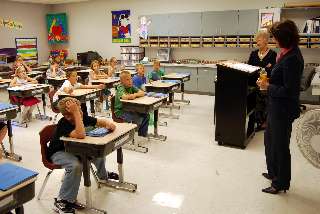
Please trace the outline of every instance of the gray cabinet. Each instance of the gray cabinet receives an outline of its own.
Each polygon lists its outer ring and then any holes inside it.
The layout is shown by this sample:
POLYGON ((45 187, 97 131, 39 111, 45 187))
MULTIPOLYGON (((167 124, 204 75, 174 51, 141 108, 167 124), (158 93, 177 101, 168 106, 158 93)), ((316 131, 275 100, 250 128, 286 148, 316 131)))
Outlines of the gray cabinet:
POLYGON ((190 81, 185 82, 185 91, 191 91, 195 92, 198 91, 197 86, 197 68, 188 67, 184 67, 178 66, 177 67, 173 66, 166 66, 165 68, 165 72, 166 74, 175 73, 189 73, 191 74, 190 81))
POLYGON ((168 33, 169 36, 197 36, 201 35, 201 13, 178 13, 176 14, 169 14, 168 33))
POLYGON ((152 21, 148 27, 148 35, 151 36, 168 36, 169 31, 168 29, 169 19, 169 15, 167 14, 155 14, 157 15, 152 15, 146 16, 148 20, 152 21))
POLYGON ((238 11, 234 10, 230 11, 219 11, 203 12, 202 15, 202 34, 203 36, 214 35, 233 35, 237 34, 237 29, 238 28, 234 27, 238 25, 238 11))
POLYGON ((198 91, 203 93, 207 93, 214 94, 214 81, 217 71, 215 68, 198 68, 198 91))
POLYGON ((251 35, 256 33, 258 28, 259 16, 259 10, 255 9, 250 9, 252 10, 240 10, 239 13, 239 20, 238 29, 239 35, 251 35))

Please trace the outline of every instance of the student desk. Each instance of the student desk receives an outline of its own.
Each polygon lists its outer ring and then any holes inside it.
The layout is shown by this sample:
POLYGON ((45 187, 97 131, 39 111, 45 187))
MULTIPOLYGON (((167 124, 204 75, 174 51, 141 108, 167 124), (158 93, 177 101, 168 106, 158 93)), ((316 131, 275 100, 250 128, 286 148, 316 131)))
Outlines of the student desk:
POLYGON ((27 75, 31 78, 35 78, 37 76, 41 76, 45 77, 46 72, 44 71, 37 71, 31 70, 33 71, 27 72, 27 75))
POLYGON ((59 87, 61 87, 65 80, 67 80, 67 78, 65 77, 50 77, 52 78, 47 78, 47 82, 48 84, 53 86, 56 91, 59 87))
POLYGON ((5 118, 4 118, 7 122, 8 135, 9 139, 10 148, 10 152, 6 152, 6 151, 3 144, 2 145, 4 156, 5 157, 12 160, 17 161, 21 161, 22 159, 22 157, 21 156, 14 153, 13 136, 11 120, 15 118, 16 118, 18 109, 19 109, 18 106, 12 105, 8 106, 8 108, 2 108, 1 103, 0 104, 0 116, 4 115, 5 118))
POLYGON ((35 195, 35 185, 36 177, 34 177, 20 184, 9 190, 5 191, 0 191, 0 214, 4 213, 4 214, 10 211, 11 210, 15 209, 16 214, 23 214, 24 212, 23 204, 33 199, 35 195))
POLYGON ((11 80, 12 79, 0 79, 0 88, 5 88, 9 87, 11 80))
POLYGON ((107 88, 112 88, 119 83, 120 83, 120 78, 118 77, 111 77, 106 79, 92 80, 92 85, 97 85, 102 84, 106 85, 107 88))
MULTIPOLYGON (((135 76, 133 75, 137 74, 137 72, 132 70, 125 70, 129 72, 131 76, 135 76)), ((121 71, 117 71, 115 72, 115 76, 119 77, 121 73, 123 70, 121 71)))
POLYGON ((41 94, 42 98, 43 106, 43 115, 39 114, 40 115, 36 115, 37 118, 43 120, 51 120, 51 117, 48 117, 46 114, 46 101, 45 94, 49 92, 49 90, 50 86, 46 84, 29 84, 27 85, 19 86, 7 88, 10 97, 11 96, 16 96, 21 98, 25 97, 29 97, 34 96, 41 94))
MULTIPOLYGON (((128 191, 135 192, 137 188, 137 184, 135 184, 124 182, 123 166, 123 159, 122 146, 129 142, 133 140, 134 136, 134 130, 138 127, 134 124, 126 123, 115 123, 116 127, 115 131, 103 137, 91 137, 87 136, 83 139, 77 139, 68 137, 64 137, 60 138, 65 142, 65 151, 81 157, 81 159, 83 166, 83 175, 84 179, 85 193, 86 203, 87 209, 93 210, 104 213, 108 213, 105 211, 94 208, 93 209, 91 193, 90 168, 90 159, 95 158, 101 158, 106 156, 116 150, 117 150, 117 159, 119 175, 119 182, 108 180, 110 181, 104 182, 98 182, 99 188, 101 184, 102 185, 114 188, 128 191)), ((95 174, 95 177, 96 181, 98 180, 95 174)))
POLYGON ((120 100, 122 103, 123 107, 123 111, 134 112, 141 113, 145 113, 147 114, 154 111, 154 134, 149 134, 148 137, 156 139, 163 141, 164 141, 168 138, 166 136, 160 135, 158 133, 158 121, 159 109, 162 104, 166 101, 167 97, 158 98, 145 96, 143 97, 137 98, 133 100, 120 100))
POLYGON ((184 83, 188 81, 190 81, 191 75, 190 73, 172 73, 162 76, 162 79, 167 80, 177 80, 181 82, 180 86, 181 90, 181 100, 176 100, 182 102, 189 104, 190 104, 190 100, 185 100, 184 97, 184 83))
POLYGON ((316 72, 313 78, 311 83, 312 91, 312 95, 316 95, 320 96, 320 72, 316 72))
POLYGON ((65 93, 63 92, 58 94, 58 96, 59 100, 64 98, 65 97, 71 97, 75 98, 80 101, 80 102, 85 104, 88 100, 90 103, 90 107, 92 115, 96 114, 95 113, 94 104, 94 99, 95 99, 99 98, 102 90, 100 89, 76 89, 70 94, 65 93))
POLYGON ((162 80, 157 80, 159 81, 154 81, 150 83, 144 85, 147 92, 153 92, 160 93, 169 94, 169 99, 170 107, 169 105, 170 110, 170 114, 165 116, 173 119, 177 119, 180 117, 177 115, 173 115, 172 110, 175 107, 176 107, 179 109, 180 106, 173 106, 175 105, 173 104, 174 94, 173 90, 179 87, 180 83, 178 82, 175 83, 171 82, 170 83, 161 81, 162 80))
POLYGON ((49 64, 47 67, 47 65, 43 65, 38 67, 32 68, 32 71, 41 71, 45 72, 50 68, 49 64))

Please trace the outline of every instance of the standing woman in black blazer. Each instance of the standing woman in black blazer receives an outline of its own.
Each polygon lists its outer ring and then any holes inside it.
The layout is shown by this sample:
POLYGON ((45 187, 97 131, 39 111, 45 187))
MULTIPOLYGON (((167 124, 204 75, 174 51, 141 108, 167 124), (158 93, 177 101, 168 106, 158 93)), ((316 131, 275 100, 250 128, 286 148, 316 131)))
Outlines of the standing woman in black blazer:
MULTIPOLYGON (((271 71, 276 62, 276 52, 272 50, 268 47, 269 37, 270 37, 268 32, 266 31, 260 31, 256 34, 255 38, 258 49, 251 52, 248 62, 248 64, 255 66, 258 66, 264 68, 267 73, 267 77, 269 78, 271 74, 271 71)), ((265 91, 261 91, 257 93, 256 106, 256 111, 255 115, 256 117, 257 131, 265 129, 266 125, 266 120, 267 114, 266 109, 267 101, 267 97, 266 93, 263 92, 265 91)))
POLYGON ((270 148, 270 154, 266 154, 268 172, 262 174, 266 178, 272 180, 271 186, 262 190, 263 192, 267 193, 276 194, 280 191, 285 191, 289 189, 291 177, 291 162, 290 147, 289 149, 293 121, 300 116, 299 102, 300 88, 300 82, 304 66, 304 61, 301 53, 298 47, 299 39, 298 29, 294 22, 290 20, 276 23, 271 27, 270 32, 280 50, 277 56, 276 64, 271 72, 270 81, 264 81, 258 80, 257 83, 261 90, 266 90, 268 95, 268 105, 267 110, 268 114, 267 121, 267 127, 265 133, 265 142, 270 148))

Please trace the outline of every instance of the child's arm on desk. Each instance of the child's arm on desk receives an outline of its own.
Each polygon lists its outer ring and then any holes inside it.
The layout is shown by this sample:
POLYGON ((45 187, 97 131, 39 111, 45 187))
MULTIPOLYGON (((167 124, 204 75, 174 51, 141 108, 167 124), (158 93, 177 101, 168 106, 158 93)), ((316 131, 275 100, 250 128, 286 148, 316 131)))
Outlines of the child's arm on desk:
POLYGON ((144 91, 139 89, 136 93, 130 94, 123 94, 121 97, 121 99, 128 100, 132 100, 137 98, 142 97, 146 94, 145 93, 144 91))
POLYGON ((33 84, 37 84, 38 82, 38 81, 32 78, 28 77, 27 76, 27 81, 33 84))
POLYGON ((75 128, 70 134, 69 136, 73 138, 83 139, 86 135, 85 134, 85 129, 82 117, 80 111, 81 113, 80 107, 77 103, 72 101, 68 101, 66 104, 66 109, 69 114, 71 114, 74 120, 75 128))
POLYGON ((110 131, 114 131, 116 127, 115 124, 107 120, 103 119, 97 119, 97 124, 95 124, 99 127, 103 127, 112 130, 110 131))

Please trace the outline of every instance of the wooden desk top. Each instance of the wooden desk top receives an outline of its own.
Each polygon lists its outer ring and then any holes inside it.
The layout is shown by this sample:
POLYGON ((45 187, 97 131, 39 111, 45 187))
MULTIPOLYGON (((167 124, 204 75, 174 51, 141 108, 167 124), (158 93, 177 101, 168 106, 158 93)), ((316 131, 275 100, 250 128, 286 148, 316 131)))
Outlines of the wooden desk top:
POLYGON ((111 84, 110 83, 120 82, 120 78, 114 77, 105 79, 92 80, 93 83, 111 84))
POLYGON ((167 82, 163 82, 160 80, 157 81, 155 81, 145 85, 145 87, 153 87, 164 88, 168 88, 174 86, 179 85, 178 81, 177 83, 169 82, 171 83, 167 82))
POLYGON ((12 188, 6 191, 1 191, 0 189, 0 198, 4 197, 11 194, 12 193, 13 193, 18 190, 36 181, 37 179, 37 177, 33 177, 35 178, 32 178, 12 188))
POLYGON ((183 79, 183 78, 191 76, 189 75, 191 74, 179 73, 172 73, 162 76, 165 78, 179 78, 183 79))
MULTIPOLYGON (((132 75, 138 74, 137 73, 137 72, 132 70, 124 70, 127 71, 132 75)), ((119 71, 114 72, 117 74, 121 74, 121 73, 123 70, 119 71)))
POLYGON ((9 79, 0 79, 0 84, 4 84, 9 83, 13 80, 9 79))
POLYGON ((47 84, 28 84, 26 85, 18 86, 7 88, 8 91, 23 91, 32 90, 44 88, 49 87, 51 86, 47 84))
POLYGON ((116 130, 111 133, 103 137, 93 137, 87 136, 83 139, 79 139, 67 137, 61 137, 60 139, 63 141, 68 141, 81 143, 86 144, 99 145, 103 145, 108 144, 108 143, 113 141, 119 137, 136 128, 138 126, 137 125, 130 123, 114 123, 116 126, 116 130))
POLYGON ((103 90, 101 89, 76 89, 71 93, 73 94, 69 94, 62 92, 57 95, 59 96, 64 95, 68 96, 75 97, 83 96, 88 94, 97 92, 103 90))
POLYGON ((58 81, 67 80, 67 78, 65 77, 49 77, 51 78, 47 78, 47 80, 57 80, 58 81))
POLYGON ((144 97, 140 97, 133 100, 125 100, 121 99, 120 101, 124 103, 131 103, 143 105, 152 105, 159 102, 160 101, 165 100, 163 99, 167 99, 167 97, 158 98, 145 96, 144 97))
POLYGON ((84 70, 79 70, 76 72, 81 73, 91 73, 89 72, 93 70, 90 69, 82 69, 84 70))

